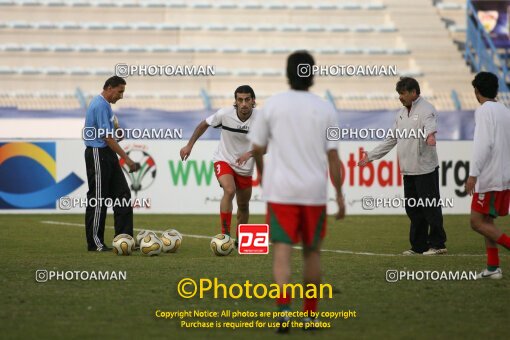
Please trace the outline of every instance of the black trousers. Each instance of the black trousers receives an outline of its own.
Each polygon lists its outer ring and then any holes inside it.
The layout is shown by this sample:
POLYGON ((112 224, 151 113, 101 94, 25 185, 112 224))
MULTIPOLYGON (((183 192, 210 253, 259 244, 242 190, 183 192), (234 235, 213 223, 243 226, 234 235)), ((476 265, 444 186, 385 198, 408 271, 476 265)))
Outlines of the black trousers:
MULTIPOLYGON (((97 148, 87 147, 85 151, 85 157, 88 185, 89 189, 87 193, 88 202, 94 201, 98 203, 94 206, 90 204, 87 205, 85 217, 86 235, 88 250, 97 250, 105 247, 104 238, 104 233, 107 208, 104 204, 98 204, 105 201, 106 198, 119 201, 130 202, 131 192, 119 163, 116 153, 108 147, 102 148, 97 148)), ((115 235, 123 233, 133 236, 133 209, 131 204, 113 204, 115 235)))
MULTIPOLYGON (((443 225, 442 209, 440 206, 430 207, 415 206, 411 207, 406 204, 406 212, 411 221, 409 238, 413 251, 420 253, 426 251, 430 248, 445 248, 446 234, 443 225)), ((404 175, 404 194, 406 199, 413 198, 417 200, 421 198, 424 202, 426 198, 435 199, 438 203, 440 198, 438 166, 433 172, 421 175, 404 175)))

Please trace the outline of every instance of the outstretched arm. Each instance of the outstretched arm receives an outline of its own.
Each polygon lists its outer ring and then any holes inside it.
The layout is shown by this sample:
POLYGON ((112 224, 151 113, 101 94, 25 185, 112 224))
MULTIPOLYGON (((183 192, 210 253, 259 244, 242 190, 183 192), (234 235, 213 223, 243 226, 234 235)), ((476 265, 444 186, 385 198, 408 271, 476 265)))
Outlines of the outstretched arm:
POLYGON ((186 160, 189 156, 195 143, 203 134, 207 130, 209 126, 205 120, 201 121, 194 131, 187 145, 180 150, 180 155, 182 161, 186 160))

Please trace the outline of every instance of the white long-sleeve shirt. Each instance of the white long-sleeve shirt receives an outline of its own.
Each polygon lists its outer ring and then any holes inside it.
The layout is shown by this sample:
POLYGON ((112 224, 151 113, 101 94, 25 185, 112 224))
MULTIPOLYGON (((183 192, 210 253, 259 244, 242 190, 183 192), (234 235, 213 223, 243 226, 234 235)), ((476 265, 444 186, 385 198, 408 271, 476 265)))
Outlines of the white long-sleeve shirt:
MULTIPOLYGON (((397 144, 397 154, 400 166, 400 170, 403 175, 418 175, 427 174, 433 172, 438 165, 438 158, 436 150, 436 146, 428 146, 425 138, 416 138, 398 139, 390 136, 368 153, 368 159, 371 161, 379 159, 386 155, 397 144)), ((395 137, 397 130, 417 131, 424 130, 427 135, 437 131, 437 113, 433 105, 420 96, 412 104, 410 112, 408 112, 406 107, 402 107, 397 113, 394 124, 392 128, 395 137)))
POLYGON ((472 161, 470 167, 470 176, 477 177, 477 182, 475 188, 475 192, 482 193, 493 191, 501 191, 510 189, 510 110, 502 104, 497 102, 487 101, 480 106, 475 112, 475 125, 473 155, 472 161))

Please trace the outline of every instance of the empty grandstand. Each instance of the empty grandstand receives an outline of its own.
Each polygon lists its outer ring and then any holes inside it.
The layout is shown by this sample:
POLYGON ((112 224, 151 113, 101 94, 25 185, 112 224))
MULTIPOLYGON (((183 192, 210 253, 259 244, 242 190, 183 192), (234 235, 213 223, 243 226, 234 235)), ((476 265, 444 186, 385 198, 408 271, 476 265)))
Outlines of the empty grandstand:
POLYGON ((471 86, 472 72, 480 70, 465 61, 467 3, 461 0, 448 1, 416 0, 411 4, 397 0, 365 1, 358 0, 336 1, 331 0, 296 2, 288 0, 275 2, 259 1, 242 2, 224 1, 77 1, 0 0, 0 74, 3 80, 0 84, 0 106, 15 106, 21 109, 37 109, 78 108, 99 90, 98 86, 108 75, 113 75, 116 64, 145 65, 214 65, 214 76, 131 76, 125 98, 116 108, 134 107, 167 110, 191 110, 206 107, 219 107, 231 102, 231 90, 236 85, 249 82, 257 91, 259 101, 286 88, 284 69, 286 55, 297 49, 308 49, 314 54, 319 65, 395 65, 398 75, 364 77, 358 76, 319 76, 313 91, 334 101, 337 108, 359 110, 392 109, 398 106, 394 85, 399 75, 416 76, 422 87, 422 93, 432 101, 439 110, 475 109, 476 105, 471 86))

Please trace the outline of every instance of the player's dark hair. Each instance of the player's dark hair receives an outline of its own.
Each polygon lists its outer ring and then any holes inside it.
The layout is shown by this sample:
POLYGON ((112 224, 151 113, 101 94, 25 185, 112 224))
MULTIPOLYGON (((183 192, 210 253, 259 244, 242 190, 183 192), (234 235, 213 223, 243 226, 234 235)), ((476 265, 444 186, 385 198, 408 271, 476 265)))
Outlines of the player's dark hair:
POLYGON ((493 99, 497 96, 499 85, 498 81, 498 77, 494 74, 490 72, 481 72, 477 74, 472 82, 472 86, 484 97, 491 99, 493 99))
POLYGON ((400 77, 400 80, 397 82, 396 86, 396 90, 399 94, 400 93, 404 91, 410 91, 415 90, 417 95, 420 95, 420 88, 419 84, 416 79, 415 79, 411 77, 400 77))
POLYGON ((106 90, 110 85, 113 89, 114 88, 120 85, 126 85, 126 81, 122 78, 118 76, 113 76, 109 78, 108 78, 105 83, 103 87, 103 90, 106 90))
MULTIPOLYGON (((240 93, 246 94, 250 94, 251 97, 254 101, 256 98, 255 93, 251 86, 247 85, 241 85, 235 90, 234 95, 235 100, 233 105, 237 110, 237 94, 240 93)), ((253 108, 255 108, 256 104, 257 103, 253 102, 253 108)))
POLYGON ((248 93, 251 95, 252 99, 256 99, 255 93, 251 86, 247 85, 241 85, 235 90, 234 94, 234 98, 237 99, 237 94, 240 93, 244 93, 244 94, 248 93))
POLYGON ((291 88, 295 90, 308 90, 313 84, 313 72, 310 72, 315 64, 313 57, 307 51, 301 50, 290 54, 287 60, 287 68, 286 72, 289 83, 291 88))

